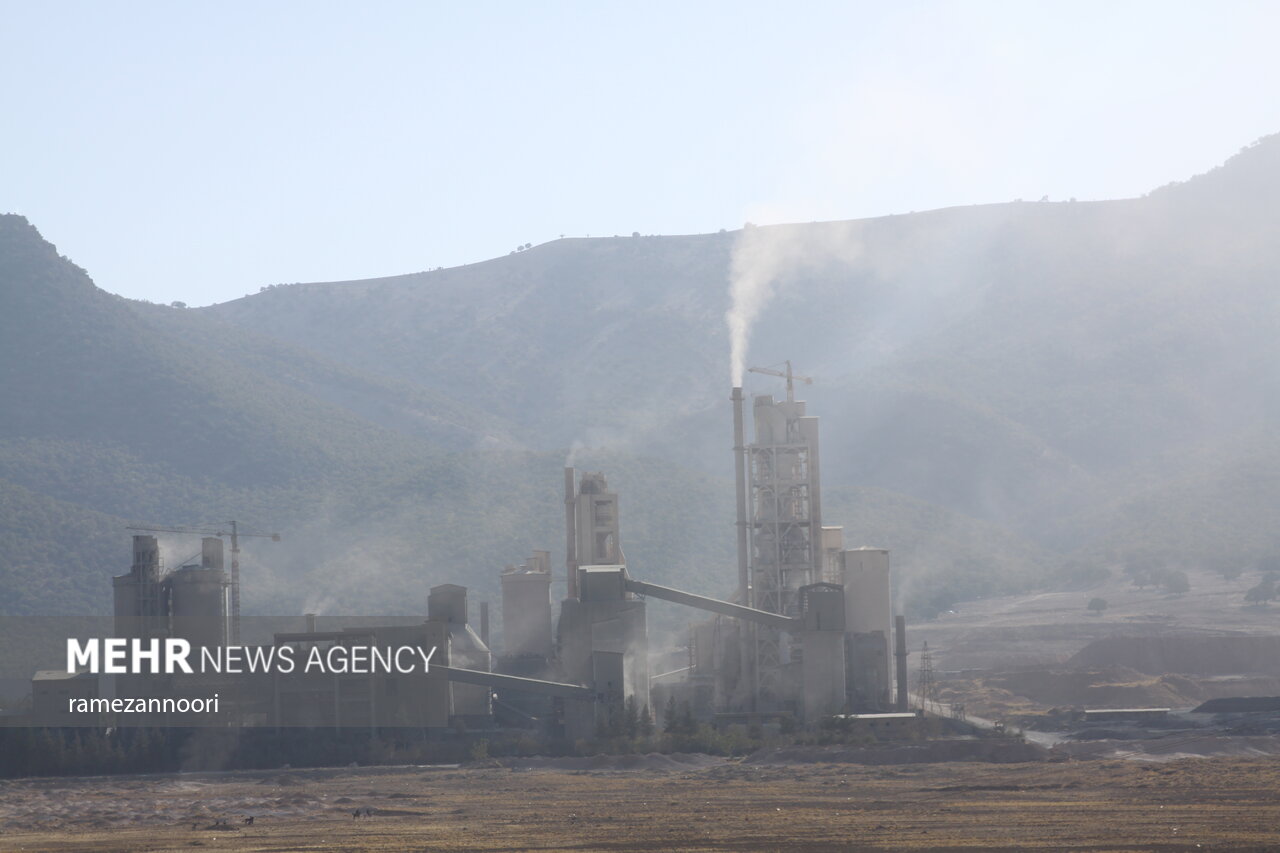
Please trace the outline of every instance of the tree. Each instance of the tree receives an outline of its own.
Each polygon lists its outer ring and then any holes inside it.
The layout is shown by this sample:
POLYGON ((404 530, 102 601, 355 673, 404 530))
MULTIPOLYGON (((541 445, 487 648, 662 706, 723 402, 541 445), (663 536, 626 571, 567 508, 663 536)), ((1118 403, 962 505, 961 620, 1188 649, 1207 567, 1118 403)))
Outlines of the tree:
POLYGON ((693 735, 697 732, 697 723, 694 717, 691 704, 689 700, 684 700, 681 704, 679 727, 681 733, 693 735))
POLYGON ((1265 576, 1260 582, 1245 593, 1245 602, 1253 604, 1264 604, 1276 598, 1277 592, 1274 579, 1265 576))
POLYGON ((663 718, 663 732, 667 734, 672 734, 676 733, 679 726, 678 709, 677 702, 674 695, 670 695, 664 707, 663 718))
POLYGON ((1089 601, 1087 606, 1090 611, 1096 614, 1100 614, 1107 609, 1108 605, 1107 601, 1100 597, 1094 597, 1089 601))
POLYGON ((647 703, 642 709, 640 713, 639 724, 639 736, 647 738, 653 735, 655 730, 653 718, 651 711, 647 703))
POLYGON ((1235 563, 1226 563, 1219 567, 1219 572, 1224 579, 1228 581, 1234 581, 1241 577, 1244 571, 1244 568, 1235 563))
POLYGON ((1157 585, 1160 569, 1158 560, 1154 555, 1143 553, 1135 553, 1128 556, 1125 562, 1124 573, 1130 578, 1132 583, 1140 589, 1144 589, 1147 585, 1157 585))
POLYGON ((635 738, 639 734, 640 728, 640 709, 634 694, 627 697, 624 704, 624 709, 622 725, 623 732, 627 738, 635 738))

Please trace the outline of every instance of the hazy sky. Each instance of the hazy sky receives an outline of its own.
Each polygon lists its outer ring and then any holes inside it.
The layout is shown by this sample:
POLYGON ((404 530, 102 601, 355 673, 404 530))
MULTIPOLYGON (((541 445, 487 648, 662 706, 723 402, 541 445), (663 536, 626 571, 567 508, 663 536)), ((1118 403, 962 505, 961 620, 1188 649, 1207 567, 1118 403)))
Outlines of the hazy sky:
POLYGON ((1280 131, 1279 3, 1072 2, 842 3, 77 2, 0 0, 0 212, 22 213, 107 290, 133 297, 204 304, 231 299, 270 283, 364 278, 474 262, 564 235, 705 232, 753 223, 841 219, 1019 198, 1124 198, 1208 170, 1257 137, 1280 131))

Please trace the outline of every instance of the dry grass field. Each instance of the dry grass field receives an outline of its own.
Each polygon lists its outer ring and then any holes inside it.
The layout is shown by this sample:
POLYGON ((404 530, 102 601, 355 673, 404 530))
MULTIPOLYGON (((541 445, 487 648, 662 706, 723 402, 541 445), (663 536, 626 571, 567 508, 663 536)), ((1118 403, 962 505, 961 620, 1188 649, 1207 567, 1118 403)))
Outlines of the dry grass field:
POLYGON ((601 851, 1084 850, 1280 850, 1280 762, 1255 759, 1191 759, 1159 764, 1131 761, 1085 761, 996 764, 965 762, 876 767, 844 764, 760 764, 688 759, 684 764, 655 756, 632 762, 634 769, 580 769, 587 765, 445 769, 418 767, 340 769, 134 777, 12 781, 0 783, 0 850, 9 851, 482 851, 555 850, 601 851), (374 816, 354 819, 353 810, 370 807, 374 816))

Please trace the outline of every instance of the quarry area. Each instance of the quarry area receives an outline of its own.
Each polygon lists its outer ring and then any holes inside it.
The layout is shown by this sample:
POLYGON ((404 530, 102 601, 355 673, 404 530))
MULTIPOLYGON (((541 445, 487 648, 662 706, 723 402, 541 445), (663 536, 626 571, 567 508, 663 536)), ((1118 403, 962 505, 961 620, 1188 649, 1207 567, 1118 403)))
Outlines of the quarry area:
POLYGON ((960 762, 880 766, 808 761, 776 752, 737 762, 700 756, 599 757, 447 768, 413 767, 246 772, 117 778, 21 780, 0 783, 0 843, 9 851, 333 850, 414 851, 601 850, 1027 850, 1031 849, 1118 850, 1274 849, 1280 813, 1280 771, 1273 760, 1069 761, 1004 764, 960 762))
POLYGON ((1138 589, 1125 577, 1111 578, 1087 589, 970 601, 914 629, 917 640, 928 645, 934 668, 935 697, 943 710, 962 706, 966 715, 996 720, 1036 733, 1056 733, 1045 741, 1076 755, 1139 752, 1188 755, 1251 754, 1279 752, 1280 712, 1280 695, 1280 638, 1274 636, 1274 612, 1268 605, 1245 605, 1242 595, 1255 578, 1224 579, 1214 572, 1188 571, 1194 593, 1173 595, 1159 589, 1138 589), (1090 612, 1086 604, 1096 597, 1109 602, 1104 612, 1090 612), (1106 715, 1105 710, 1136 712, 1106 715))

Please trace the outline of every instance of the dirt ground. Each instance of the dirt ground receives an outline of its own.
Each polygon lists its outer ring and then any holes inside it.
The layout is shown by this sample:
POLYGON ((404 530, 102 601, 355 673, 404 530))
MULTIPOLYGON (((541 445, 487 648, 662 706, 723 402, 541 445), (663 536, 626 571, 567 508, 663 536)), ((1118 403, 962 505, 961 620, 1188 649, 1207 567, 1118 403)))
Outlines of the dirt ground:
POLYGON ((1215 697, 1280 695, 1280 673, 1274 665, 1239 669, 1240 661, 1224 659, 1216 667, 1204 668, 1206 654, 1199 655, 1200 669, 1172 654, 1164 664, 1174 672, 1136 671, 1104 656, 1085 666, 1074 657, 1095 641, 1147 643, 1163 638, 1275 636, 1277 607, 1245 605, 1243 592, 1259 580, 1255 572, 1230 581, 1208 571, 1189 569, 1191 591, 1179 596, 1154 588, 1139 589, 1120 574, 1082 591, 1037 593, 964 602, 932 621, 907 626, 912 676, 919 671, 922 647, 927 642, 937 676, 940 701, 964 705, 968 713, 993 719, 1039 714, 1054 708, 1166 707, 1186 710, 1215 697), (1101 615, 1090 612, 1086 604, 1094 597, 1103 598, 1109 605, 1101 615))
POLYGON ((632 761, 633 770, 583 769, 583 764, 448 769, 417 767, 313 770, 136 777, 9 781, 0 784, 0 851, 298 851, 515 851, 519 850, 654 851, 1032 850, 1280 850, 1280 763, 1255 759, 1190 759, 1160 764, 1134 761, 1080 761, 1003 764, 960 762, 887 767, 810 763, 740 763, 708 758, 669 760, 632 761), (354 819, 351 812, 367 806, 374 816, 354 819), (214 826, 220 816, 234 828, 214 826))
POLYGON ((1229 582, 1213 572, 1188 568, 1191 592, 1175 596, 1157 588, 1138 589, 1120 574, 1085 589, 1067 592, 1046 592, 962 602, 932 621, 907 625, 912 669, 919 665, 921 645, 927 641, 937 670, 994 669, 1061 665, 1094 640, 1118 636, 1154 636, 1172 634, 1277 634, 1278 606, 1245 606, 1244 592, 1260 580, 1255 571, 1229 582), (1101 615, 1090 612, 1086 606, 1093 597, 1103 598, 1109 605, 1101 615))

